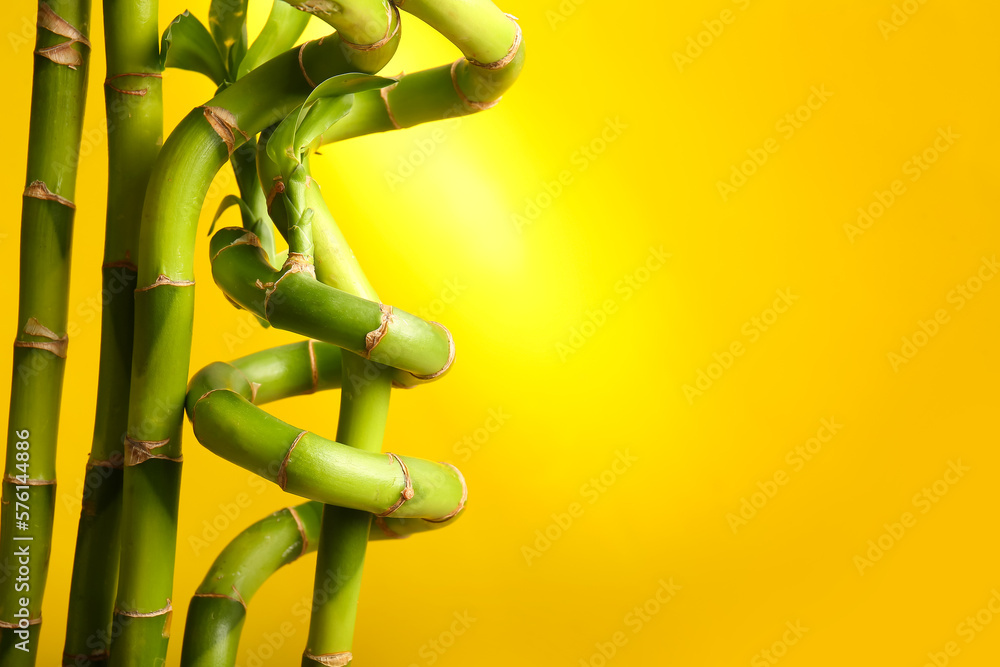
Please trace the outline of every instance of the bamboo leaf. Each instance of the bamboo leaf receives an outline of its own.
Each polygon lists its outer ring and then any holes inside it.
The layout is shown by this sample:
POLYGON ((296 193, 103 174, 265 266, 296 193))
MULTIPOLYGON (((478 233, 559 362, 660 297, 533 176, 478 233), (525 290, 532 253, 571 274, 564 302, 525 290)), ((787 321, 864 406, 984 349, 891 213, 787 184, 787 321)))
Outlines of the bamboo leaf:
POLYGON ((209 32, 197 18, 185 11, 174 19, 163 33, 160 52, 160 68, 172 67, 201 73, 207 76, 219 86, 226 80, 226 69, 218 49, 209 32))
POLYGON ((293 47, 307 25, 310 15, 293 7, 282 0, 274 0, 273 6, 266 22, 239 65, 236 79, 240 78, 277 55, 293 47))
POLYGON ((209 26, 211 30, 211 34, 220 53, 227 72, 232 73, 236 72, 239 64, 247 53, 247 33, 246 24, 247 18, 248 0, 212 0, 209 11, 209 26))

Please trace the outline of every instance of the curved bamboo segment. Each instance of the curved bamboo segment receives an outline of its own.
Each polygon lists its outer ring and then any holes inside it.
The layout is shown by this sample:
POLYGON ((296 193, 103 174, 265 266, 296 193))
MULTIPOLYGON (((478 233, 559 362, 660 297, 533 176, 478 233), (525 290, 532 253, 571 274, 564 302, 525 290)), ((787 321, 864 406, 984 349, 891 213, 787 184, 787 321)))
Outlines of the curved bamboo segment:
POLYGON ((121 558, 115 616, 121 631, 112 642, 110 664, 114 667, 149 665, 165 660, 169 635, 181 465, 181 427, 192 336, 194 293, 193 256, 200 209, 213 177, 239 145, 301 104, 316 82, 348 71, 378 72, 395 50, 396 38, 375 50, 363 52, 343 48, 338 37, 333 35, 273 58, 218 94, 203 107, 193 110, 178 126, 164 144, 151 175, 142 214, 135 310, 135 331, 123 491, 121 558), (267 91, 268 104, 260 104, 260 91, 267 91))
MULTIPOLYGON (((231 667, 236 664, 237 652, 248 606, 253 596, 272 574, 282 567, 317 549, 324 506, 314 500, 300 505, 283 509, 268 516, 247 528, 228 544, 215 560, 193 597, 187 615, 181 659, 181 667, 231 667)), ((442 525, 413 519, 379 518, 372 525, 369 540, 402 539, 413 533, 436 529, 442 525)))
POLYGON ((419 379, 437 378, 449 368, 454 357, 454 343, 448 330, 438 323, 427 322, 404 311, 351 294, 317 281, 311 266, 298 263, 293 258, 278 271, 272 267, 254 235, 243 228, 231 227, 217 231, 210 243, 213 276, 217 284, 232 301, 278 328, 328 342, 378 363, 409 372, 419 379))
POLYGON ((205 367, 192 379, 186 407, 198 441, 216 454, 279 485, 283 490, 312 500, 384 516, 423 519, 434 522, 455 519, 464 508, 467 492, 463 476, 451 465, 391 454, 384 455, 340 444, 285 423, 258 408, 263 399, 273 400, 291 395, 288 391, 314 390, 337 386, 336 376, 342 369, 340 354, 333 347, 309 341, 298 348, 281 348, 272 356, 271 351, 229 364, 217 362, 205 367), (261 376, 255 375, 255 369, 264 369, 261 376))

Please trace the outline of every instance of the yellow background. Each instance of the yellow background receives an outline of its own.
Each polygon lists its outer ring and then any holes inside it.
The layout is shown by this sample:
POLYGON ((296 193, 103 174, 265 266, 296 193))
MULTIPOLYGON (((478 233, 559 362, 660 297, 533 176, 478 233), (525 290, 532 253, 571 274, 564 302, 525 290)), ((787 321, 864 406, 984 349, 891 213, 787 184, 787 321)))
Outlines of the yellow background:
MULTIPOLYGON (((985 2, 929 0, 892 33, 893 2, 762 0, 616 3, 554 0, 502 6, 521 20, 529 52, 524 76, 496 110, 444 126, 365 138, 325 150, 315 175, 383 301, 444 321, 456 335, 459 362, 443 382, 394 396, 386 449, 459 464, 470 482, 470 509, 461 522, 446 530, 369 550, 355 645, 357 665, 603 665, 600 646, 621 636, 609 665, 766 665, 760 650, 782 652, 781 665, 922 665, 954 640, 954 665, 993 665, 1000 650, 1000 618, 971 634, 959 625, 986 606, 999 583, 996 530, 999 280, 988 281, 961 309, 952 293, 1000 249, 997 219, 997 98, 1000 10, 985 2), (853 243, 844 229, 898 178, 907 190, 853 243), (724 202, 717 184, 770 138, 779 148, 724 202), (942 308, 946 321, 913 358, 894 369, 889 357, 942 308), (915 183, 904 171, 910 158, 932 147, 941 128, 960 136, 915 183), (861 574, 857 561, 906 511, 917 522, 861 574), (785 455, 806 443, 831 418, 843 427, 799 471, 785 455), (813 86, 833 93, 791 136, 777 123, 808 101, 813 86), (970 469, 933 504, 913 498, 945 476, 950 460, 970 469), (732 519, 760 482, 775 494, 734 534, 732 519), (706 30, 705 20, 721 34, 702 34, 703 51, 680 68, 675 56, 706 30), (798 299, 774 321, 765 310, 786 289, 798 299), (786 653, 780 646, 788 621, 809 629, 786 653), (702 395, 684 394, 701 371, 718 376, 702 395), (648 276, 639 269, 660 246, 671 258, 648 276), (727 370, 709 366, 736 341, 744 345, 727 370), (476 619, 453 643, 448 635, 456 612, 476 619), (680 589, 666 604, 648 602, 670 578, 680 589), (402 160, 420 163, 402 183, 390 183, 402 160), (572 508, 584 510, 563 530, 553 517, 572 508), (615 456, 628 452, 637 461, 613 474, 615 456), (648 603, 655 612, 640 624, 630 610, 648 603), (501 427, 486 430, 492 409, 507 414, 501 427), (751 342, 754 316, 773 322, 751 342), (482 441, 474 454, 458 445, 468 436, 482 441), (563 193, 544 197, 565 169, 563 193), (637 290, 622 287, 625 277, 648 278, 637 290), (600 494, 587 480, 616 477, 600 494), (610 300, 614 312, 585 325, 610 300), (730 25, 711 24, 727 8, 730 25), (439 654, 429 641, 453 644, 439 654)), ((99 298, 104 203, 103 58, 98 46, 93 61, 78 192, 70 318, 82 331, 72 342, 63 403, 55 545, 45 605, 42 664, 55 664, 61 651, 80 489, 94 412, 99 326, 87 303, 99 298)), ((217 552, 245 526, 296 499, 249 482, 249 474, 201 449, 187 429, 170 664, 178 663, 186 603, 217 552), (252 500, 197 556, 190 542, 242 492, 252 500)), ((14 276, 30 92, 34 2, 6 4, 0 59, 5 81, 1 248, 14 276)), ((291 609, 310 595, 314 555, 279 572, 251 603, 238 664, 297 665, 308 627, 291 609), (264 648, 283 620, 290 621, 276 651, 264 648)), ((209 278, 206 241, 200 241, 193 369, 296 339, 259 328, 226 303, 209 278)), ((455 59, 456 49, 407 16, 402 45, 389 71, 414 70, 455 59)), ((333 434, 337 397, 329 393, 273 405, 274 413, 303 428, 333 434)), ((168 129, 213 91, 199 75, 170 71, 164 81, 168 129)), ((233 180, 222 174, 205 207, 204 227, 233 180)), ((11 337, 16 327, 12 283, 1 327, 11 337)), ((189 6, 164 0, 161 24, 189 6)), ((252 25, 260 25, 268 3, 254 1, 252 25)), ((97 10, 91 37, 103 41, 97 10)), ((189 7, 204 19, 208 2, 189 7)))

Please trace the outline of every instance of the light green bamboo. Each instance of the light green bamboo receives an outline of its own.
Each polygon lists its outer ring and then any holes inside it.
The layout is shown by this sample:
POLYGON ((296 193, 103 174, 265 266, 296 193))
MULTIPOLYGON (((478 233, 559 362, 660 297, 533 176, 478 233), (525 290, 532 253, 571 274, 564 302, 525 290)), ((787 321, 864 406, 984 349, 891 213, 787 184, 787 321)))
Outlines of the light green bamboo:
POLYGON ((52 0, 39 3, 26 177, 21 222, 18 319, 14 353, 5 472, 0 513, 0 562, 10 574, 0 585, 0 663, 6 667, 34 665, 39 648, 42 604, 50 553, 55 494, 56 450, 62 385, 67 345, 67 313, 75 187, 84 112, 90 46, 88 41, 90 5, 88 0, 52 0))
POLYGON ((104 16, 107 69, 105 99, 108 128, 109 175, 103 273, 102 327, 97 409, 93 442, 87 465, 71 587, 63 665, 82 667, 106 662, 110 643, 112 615, 117 583, 124 436, 126 431, 134 316, 133 297, 136 282, 139 223, 148 176, 162 141, 162 104, 156 0, 104 0, 104 16))
MULTIPOLYGON (((239 642, 251 599, 268 578, 279 569, 316 550, 319 538, 323 505, 312 501, 276 512, 250 526, 230 542, 214 561, 192 599, 187 615, 181 659, 181 667, 233 667, 236 663, 239 642)), ((423 532, 443 525, 411 519, 384 518, 372 527, 369 540, 382 540, 406 537, 413 532, 423 532)))
POLYGON ((285 53, 257 68, 185 118, 166 141, 154 167, 143 210, 136 309, 135 329, 122 514, 122 554, 115 614, 123 631, 112 641, 111 664, 116 667, 154 664, 165 659, 169 632, 181 462, 180 432, 191 343, 193 311, 193 252, 200 209, 211 180, 236 146, 300 105, 314 82, 348 71, 377 71, 393 54, 397 40, 391 40, 383 48, 362 52, 341 48, 339 37, 331 36, 300 53, 297 49, 285 53), (266 89, 269 104, 260 105, 259 94, 266 89))

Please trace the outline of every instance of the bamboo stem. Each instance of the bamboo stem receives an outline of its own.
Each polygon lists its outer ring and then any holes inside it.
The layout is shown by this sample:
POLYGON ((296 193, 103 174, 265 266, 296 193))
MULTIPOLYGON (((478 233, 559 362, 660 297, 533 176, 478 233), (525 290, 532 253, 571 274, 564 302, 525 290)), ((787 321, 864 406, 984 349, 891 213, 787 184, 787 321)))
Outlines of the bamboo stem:
POLYGON ((364 66, 363 71, 377 71, 391 55, 397 42, 391 41, 382 48, 355 56, 344 52, 336 35, 278 56, 254 70, 186 117, 166 141, 155 164, 143 209, 132 370, 122 517, 122 553, 116 609, 123 630, 112 644, 111 663, 114 667, 148 665, 164 660, 169 633, 181 462, 181 425, 190 352, 193 311, 193 251, 200 208, 212 178, 238 144, 284 116, 304 100, 314 82, 364 66), (267 89, 270 104, 259 104, 258 93, 267 89))
POLYGON ((90 5, 88 0, 54 0, 39 2, 26 179, 21 221, 18 330, 15 342, 5 472, 2 487, 3 506, 0 510, 0 561, 18 576, 9 576, 0 586, 0 663, 6 667, 34 665, 39 647, 42 604, 50 552, 55 496, 55 464, 61 393, 68 338, 66 334, 75 187, 84 112, 90 46, 88 41, 90 5))
POLYGON ((134 263, 139 241, 139 222, 148 178, 162 139, 162 99, 158 57, 157 0, 104 0, 104 14, 107 68, 105 99, 108 128, 109 178, 103 273, 104 294, 97 409, 92 448, 87 465, 71 587, 63 665, 82 666, 104 662, 108 656, 114 600, 117 586, 124 436, 126 432, 134 317, 133 299, 137 270, 134 263))

